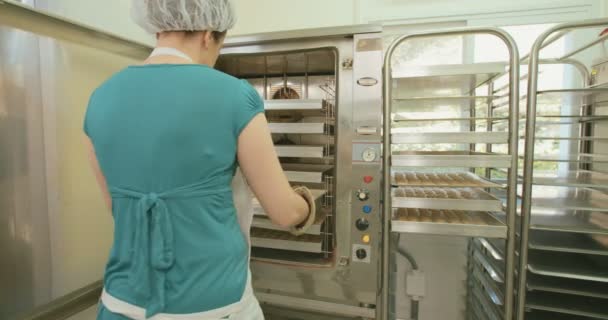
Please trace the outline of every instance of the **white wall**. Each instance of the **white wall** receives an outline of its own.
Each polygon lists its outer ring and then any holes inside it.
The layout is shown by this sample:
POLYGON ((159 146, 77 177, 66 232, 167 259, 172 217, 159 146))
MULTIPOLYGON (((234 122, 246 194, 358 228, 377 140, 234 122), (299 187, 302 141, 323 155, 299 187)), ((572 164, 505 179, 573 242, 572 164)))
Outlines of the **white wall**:
POLYGON ((129 13, 130 4, 131 0, 110 0, 98 1, 66 0, 36 0, 36 7, 41 8, 75 21, 84 24, 134 40, 142 42, 152 43, 153 38, 145 33, 145 32, 131 21, 129 13))
POLYGON ((585 7, 597 18, 605 11, 597 10, 605 4, 605 0, 511 0, 507 1, 501 0, 488 0, 484 1, 472 0, 359 0, 360 5, 358 9, 359 17, 359 22, 384 21, 393 21, 403 23, 443 21, 448 20, 468 20, 490 15, 503 14, 516 15, 520 12, 525 13, 536 10, 544 11, 548 8, 561 8, 567 11, 579 10, 580 7, 585 7))
MULTIPOLYGON (((395 23, 411 23, 483 19, 491 15, 489 23, 503 16, 514 16, 546 13, 547 8, 560 9, 555 11, 556 21, 560 21, 573 12, 584 13, 572 17, 578 18, 582 16, 591 18, 595 17, 608 16, 608 5, 606 0, 487 0, 483 1, 475 0, 310 0, 304 1, 286 0, 235 0, 239 22, 231 34, 236 35, 275 31, 337 26, 384 21, 395 23)), ((79 0, 36 0, 38 6, 77 21, 135 40, 152 43, 153 39, 131 21, 129 15, 130 0, 83 1, 79 0)))
POLYGON ((356 0, 307 0, 303 1, 287 0, 234 0, 237 6, 238 24, 231 34, 245 34, 274 31, 349 25, 356 23, 356 0))

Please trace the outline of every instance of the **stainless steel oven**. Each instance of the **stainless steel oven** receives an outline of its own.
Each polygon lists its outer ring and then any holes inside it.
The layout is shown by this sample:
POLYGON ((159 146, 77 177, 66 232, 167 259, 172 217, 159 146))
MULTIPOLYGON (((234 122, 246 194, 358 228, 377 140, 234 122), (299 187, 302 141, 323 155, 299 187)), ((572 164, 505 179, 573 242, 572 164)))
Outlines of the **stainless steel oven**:
POLYGON ((323 313, 349 318, 374 318, 380 274, 381 216, 380 205, 381 167, 380 158, 382 102, 381 95, 382 44, 378 28, 369 27, 362 29, 334 29, 331 35, 312 31, 231 39, 222 53, 217 68, 238 78, 246 79, 264 99, 266 114, 281 163, 291 183, 310 187, 317 198, 319 220, 304 236, 296 237, 270 223, 254 198, 254 219, 252 233, 252 262, 253 282, 258 298, 264 303, 275 306, 323 313))

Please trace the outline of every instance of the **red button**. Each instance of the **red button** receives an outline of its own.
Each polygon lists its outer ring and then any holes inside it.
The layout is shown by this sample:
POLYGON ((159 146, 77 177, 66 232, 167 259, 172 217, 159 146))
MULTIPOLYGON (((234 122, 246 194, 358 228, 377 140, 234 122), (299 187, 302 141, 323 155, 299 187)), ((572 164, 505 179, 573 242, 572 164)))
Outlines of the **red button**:
POLYGON ((368 184, 372 182, 373 181, 373 177, 371 176, 365 176, 363 179, 366 184, 368 184))

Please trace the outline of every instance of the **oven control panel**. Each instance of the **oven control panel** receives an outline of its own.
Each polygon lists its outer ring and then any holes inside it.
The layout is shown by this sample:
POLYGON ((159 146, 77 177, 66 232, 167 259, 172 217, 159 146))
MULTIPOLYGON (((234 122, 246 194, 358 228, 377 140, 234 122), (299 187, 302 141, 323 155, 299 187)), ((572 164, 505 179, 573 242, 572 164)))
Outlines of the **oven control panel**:
POLYGON ((381 207, 382 193, 382 138, 381 134, 382 120, 382 65, 383 61, 382 40, 379 34, 365 34, 355 36, 354 49, 353 74, 354 79, 353 88, 353 127, 351 191, 351 276, 364 281, 366 286, 378 286, 377 277, 373 276, 379 274, 380 269, 382 238, 382 212, 381 207))
POLYGON ((351 233, 353 246, 352 261, 355 263, 371 263, 374 259, 380 245, 379 241, 381 238, 381 215, 380 204, 381 196, 380 143, 372 143, 369 141, 360 141, 353 144, 353 164, 351 214, 352 212, 352 222, 351 233))

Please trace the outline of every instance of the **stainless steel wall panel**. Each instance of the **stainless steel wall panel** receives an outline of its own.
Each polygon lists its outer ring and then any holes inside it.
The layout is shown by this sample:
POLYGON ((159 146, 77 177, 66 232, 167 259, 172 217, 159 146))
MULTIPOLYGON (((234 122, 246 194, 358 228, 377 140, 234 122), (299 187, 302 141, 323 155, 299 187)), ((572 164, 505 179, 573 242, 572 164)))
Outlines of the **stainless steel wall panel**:
POLYGON ((46 210, 46 198, 42 111, 37 37, 25 32, 0 26, 0 257, 0 318, 5 319, 15 314, 24 312, 50 299, 50 264, 48 218, 46 210))

